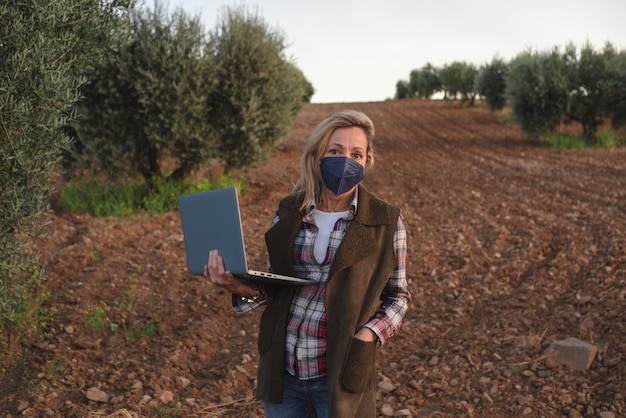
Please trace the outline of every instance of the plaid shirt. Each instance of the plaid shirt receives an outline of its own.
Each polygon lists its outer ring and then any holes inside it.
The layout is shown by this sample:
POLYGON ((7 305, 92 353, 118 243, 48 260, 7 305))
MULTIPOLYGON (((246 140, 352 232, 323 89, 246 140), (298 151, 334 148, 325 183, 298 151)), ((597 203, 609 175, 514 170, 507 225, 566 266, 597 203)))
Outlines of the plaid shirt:
MULTIPOLYGON (((337 221, 330 237, 326 258, 321 265, 315 259, 313 249, 318 229, 315 223, 313 206, 303 220, 303 226, 297 235, 292 252, 294 268, 298 276, 315 280, 317 285, 300 286, 292 302, 287 327, 286 350, 286 370, 302 380, 315 379, 326 375, 326 318, 324 300, 327 279, 334 256, 344 236, 357 209, 357 197, 355 194, 349 215, 337 221)), ((408 288, 406 277, 406 269, 407 249, 406 232, 402 216, 399 216, 393 242, 397 263, 381 295, 381 304, 374 316, 365 326, 371 329, 376 334, 381 345, 391 338, 400 327, 411 297, 408 288)), ((233 294, 233 307, 238 312, 246 312, 269 301, 267 300, 253 301, 233 294)), ((275 215, 272 226, 279 220, 275 215)))

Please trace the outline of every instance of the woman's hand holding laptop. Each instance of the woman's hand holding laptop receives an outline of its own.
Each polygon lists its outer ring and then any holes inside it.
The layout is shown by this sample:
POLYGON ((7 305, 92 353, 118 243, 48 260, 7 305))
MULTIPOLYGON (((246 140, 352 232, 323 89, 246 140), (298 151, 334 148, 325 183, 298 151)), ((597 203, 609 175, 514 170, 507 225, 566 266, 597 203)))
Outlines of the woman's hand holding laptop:
POLYGON ((259 290, 246 284, 233 275, 230 271, 225 271, 224 262, 222 257, 216 249, 209 251, 208 264, 204 266, 204 276, 208 278, 211 283, 224 289, 234 294, 253 299, 259 295, 259 290))

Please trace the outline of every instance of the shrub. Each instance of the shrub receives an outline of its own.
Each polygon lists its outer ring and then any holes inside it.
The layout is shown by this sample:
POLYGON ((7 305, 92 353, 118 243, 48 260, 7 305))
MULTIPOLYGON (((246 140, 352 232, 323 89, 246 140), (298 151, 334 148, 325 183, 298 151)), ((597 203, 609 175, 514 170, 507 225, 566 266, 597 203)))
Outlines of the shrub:
POLYGON ((439 74, 439 70, 429 63, 426 63, 421 69, 411 71, 409 81, 409 93, 410 97, 418 97, 426 99, 430 99, 436 92, 440 90, 442 86, 439 74))
POLYGON ((411 97, 409 90, 409 84, 407 81, 403 80, 398 80, 396 84, 396 89, 394 97, 396 99, 405 99, 411 97))
POLYGON ((506 97, 511 107, 514 120, 529 137, 536 138, 543 134, 553 131, 562 116, 566 113, 569 96, 569 82, 566 63, 558 49, 556 48, 551 51, 542 53, 535 53, 527 50, 513 59, 510 64, 509 74, 507 78, 506 97))
POLYGON ((579 51, 570 43, 562 54, 557 47, 542 53, 527 51, 514 58, 510 65, 510 70, 507 80, 506 96, 512 109, 514 118, 526 134, 532 138, 551 132, 561 120, 579 122, 583 129, 583 134, 589 142, 594 143, 597 130, 601 125, 603 118, 612 118, 613 127, 618 127, 626 121, 626 51, 619 52, 608 42, 600 53, 596 51, 589 44, 585 44, 579 51))
POLYGON ((445 93, 445 98, 456 99, 459 95, 462 101, 469 101, 473 106, 475 97, 477 93, 476 88, 476 79, 478 72, 477 68, 472 64, 456 61, 450 64, 446 64, 439 72, 440 81, 445 93))
POLYGON ((201 164, 215 155, 216 148, 214 131, 206 114, 206 101, 213 82, 213 76, 203 54, 205 35, 198 17, 189 17, 179 8, 169 17, 162 5, 156 3, 154 10, 147 9, 133 14, 128 31, 124 34, 133 42, 123 48, 112 50, 97 65, 90 77, 90 83, 81 90, 85 97, 76 106, 83 116, 74 126, 82 147, 78 159, 90 163, 97 162, 111 178, 142 176, 151 189, 156 190, 156 181, 164 176, 164 158, 168 158, 173 179, 180 181, 201 164))
POLYGON ((602 51, 597 51, 587 42, 579 51, 572 45, 568 45, 566 58, 570 75, 570 100, 567 113, 568 119, 580 122, 583 129, 583 134, 590 142, 595 142, 597 130, 602 124, 603 118, 612 116, 615 127, 620 124, 621 113, 626 107, 626 64, 626 56, 624 52, 618 53, 610 43, 606 44, 602 51))
POLYGON ((86 81, 83 75, 105 47, 114 45, 116 28, 123 24, 125 11, 133 1, 67 0, 5 0, 0 3, 0 129, 0 263, 0 344, 9 344, 37 327, 36 308, 39 285, 45 276, 35 255, 29 249, 30 239, 43 233, 45 229, 45 214, 63 149, 69 146, 70 140, 62 128, 73 115, 68 110, 76 99, 76 89, 86 81))
POLYGON ((221 157, 226 161, 228 170, 249 165, 264 158, 276 143, 286 134, 291 123, 301 108, 310 86, 301 71, 285 57, 285 39, 283 33, 269 27, 258 14, 249 12, 244 6, 233 8, 226 8, 216 28, 210 33, 209 53, 211 66, 215 72, 217 84, 208 97, 208 108, 207 119, 212 121, 219 137, 221 157))
POLYGON ((476 79, 476 87, 478 94, 484 97, 488 108, 492 111, 503 109, 506 104, 506 99, 505 95, 506 87, 506 79, 508 71, 508 65, 501 59, 496 57, 492 61, 481 68, 476 79))

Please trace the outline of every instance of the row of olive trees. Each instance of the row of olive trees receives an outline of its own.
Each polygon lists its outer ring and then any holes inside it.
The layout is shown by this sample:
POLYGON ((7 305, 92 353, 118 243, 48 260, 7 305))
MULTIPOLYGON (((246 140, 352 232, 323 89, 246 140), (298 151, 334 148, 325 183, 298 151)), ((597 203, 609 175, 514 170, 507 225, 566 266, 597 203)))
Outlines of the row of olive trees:
POLYGON ((421 68, 412 70, 409 75, 409 80, 399 80, 396 84, 396 88, 395 99, 416 98, 429 99, 438 93, 443 93, 443 98, 452 100, 459 99, 464 102, 469 101, 472 105, 477 95, 475 82, 478 72, 478 70, 474 64, 461 61, 455 61, 440 68, 435 67, 429 62, 421 68))
POLYGON ((135 11, 135 0, 5 0, 0 3, 0 230, 0 351, 38 324, 36 316, 39 285, 45 276, 29 246, 32 239, 45 231, 45 214, 56 177, 60 174, 62 159, 70 168, 85 163, 95 164, 111 175, 142 176, 149 182, 164 174, 163 157, 169 157, 177 162, 170 175, 179 180, 208 158, 217 156, 226 160, 231 167, 246 165, 262 157, 285 132, 303 102, 310 100, 314 89, 304 76, 284 55, 285 39, 279 32, 268 27, 261 18, 243 8, 227 9, 218 27, 207 36, 196 18, 191 18, 178 11, 168 17, 158 3, 152 11, 135 11))
POLYGON ((223 158, 229 169, 246 166, 263 158, 286 132, 304 102, 310 100, 314 90, 303 74, 285 55, 285 37, 281 32, 268 26, 261 17, 242 6, 224 9, 216 28, 206 34, 197 17, 190 17, 179 8, 170 16, 158 2, 154 8, 133 12, 125 35, 131 42, 119 49, 110 49, 90 76, 90 82, 81 90, 84 98, 75 105, 82 117, 72 124, 78 140, 72 157, 79 162, 95 163, 111 176, 142 177, 154 188, 155 182, 166 176, 177 181, 183 180, 196 168, 211 158, 223 158), (167 173, 163 165, 164 157, 168 157, 169 164, 167 173))
POLYGON ((498 57, 479 68, 463 62, 455 62, 438 69, 429 64, 410 73, 409 81, 399 81, 396 85, 396 99, 413 97, 430 98, 436 93, 443 91, 444 97, 473 102, 475 97, 481 97, 492 111, 504 108, 507 104, 511 107, 514 120, 529 137, 535 138, 542 134, 551 132, 562 120, 580 122, 585 137, 593 142, 597 130, 604 118, 611 118, 615 127, 622 125, 626 120, 626 51, 618 51, 608 42, 600 52, 596 50, 588 43, 579 49, 570 44, 562 52, 558 47, 542 52, 524 51, 508 63, 498 57))
POLYGON ((626 50, 618 51, 609 43, 599 52, 587 44, 579 50, 570 44, 562 51, 558 48, 543 52, 525 52, 517 56, 509 63, 504 94, 512 110, 513 117, 525 133, 534 138, 552 131, 562 120, 578 122, 582 127, 584 137, 593 142, 596 138, 596 133, 604 118, 610 118, 614 127, 618 127, 626 123, 626 50))
POLYGON ((71 143, 62 128, 73 115, 69 110, 76 99, 76 91, 86 80, 83 76, 100 54, 103 45, 115 46, 119 41, 118 28, 124 25, 124 12, 132 6, 133 0, 83 0, 79 2, 66 0, 5 0, 0 3, 0 278, 0 352, 14 339, 31 330, 37 320, 31 321, 36 314, 33 309, 38 285, 44 277, 36 256, 28 247, 31 238, 40 234, 45 224, 44 215, 48 208, 48 199, 53 189, 53 182, 63 150, 71 143))

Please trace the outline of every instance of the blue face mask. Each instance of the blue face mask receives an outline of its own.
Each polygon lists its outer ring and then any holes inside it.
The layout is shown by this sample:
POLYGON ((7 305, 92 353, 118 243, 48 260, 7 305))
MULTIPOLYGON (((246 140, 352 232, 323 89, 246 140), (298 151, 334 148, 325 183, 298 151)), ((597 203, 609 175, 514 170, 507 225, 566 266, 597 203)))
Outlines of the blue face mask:
POLYGON ((320 165, 321 175, 325 186, 336 195, 340 195, 350 190, 364 178, 364 170, 362 165, 355 161, 344 156, 339 156, 335 157, 326 157, 320 160, 320 165))

